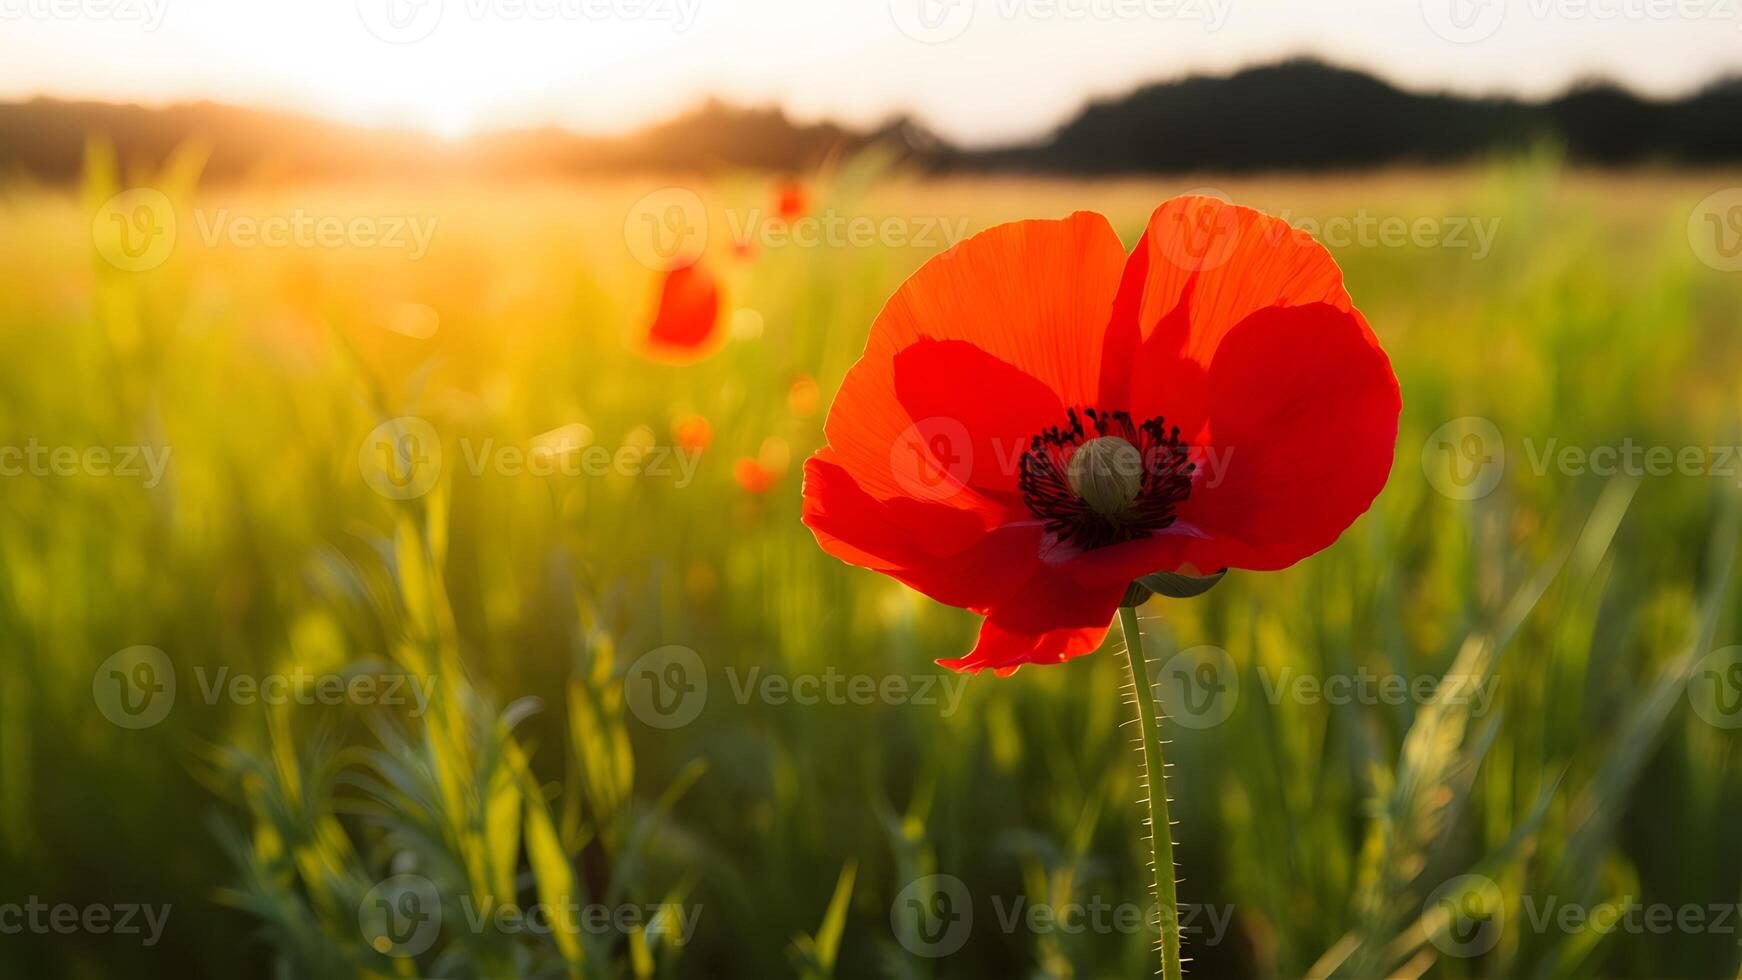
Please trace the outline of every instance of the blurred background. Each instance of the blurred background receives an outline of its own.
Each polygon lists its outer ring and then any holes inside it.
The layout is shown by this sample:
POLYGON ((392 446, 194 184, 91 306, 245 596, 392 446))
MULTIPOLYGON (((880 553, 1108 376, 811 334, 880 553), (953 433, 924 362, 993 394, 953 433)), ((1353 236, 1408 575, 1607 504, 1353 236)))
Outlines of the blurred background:
POLYGON ((1154 599, 1140 611, 1165 713, 1188 973, 1202 977, 1737 977, 1742 966, 1742 630, 1733 565, 1742 529, 1742 16, 1730 0, 1434 0, 1303 5, 1269 0, 335 0, 0 0, 0 977, 1131 977, 1155 973, 1157 935, 1117 636, 1098 654, 1004 678, 952 675, 932 662, 969 649, 977 620, 823 555, 799 520, 800 468, 883 300, 923 261, 995 223, 1096 209, 1133 245, 1153 207, 1177 193, 1212 194, 1277 214, 1330 248, 1399 373, 1405 406, 1393 477, 1373 509, 1329 550, 1278 575, 1232 575, 1201 599, 1154 599))

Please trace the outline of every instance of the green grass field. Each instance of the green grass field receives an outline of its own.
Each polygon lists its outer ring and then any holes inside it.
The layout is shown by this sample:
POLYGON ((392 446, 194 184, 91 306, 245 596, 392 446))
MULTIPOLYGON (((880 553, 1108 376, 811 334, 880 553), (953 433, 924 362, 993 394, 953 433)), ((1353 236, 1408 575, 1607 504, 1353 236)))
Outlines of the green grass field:
POLYGON ((1155 972, 1155 938, 1116 631, 1101 654, 1004 678, 950 676, 932 662, 967 650, 976 620, 823 555, 799 521, 799 464, 819 443, 828 400, 890 291, 959 230, 1089 208, 1106 212, 1129 245, 1163 198, 1206 186, 1322 233, 1393 361, 1405 396, 1396 467, 1376 507, 1330 550, 1282 574, 1232 575, 1203 599, 1152 601, 1141 611, 1165 706, 1190 976, 1736 977, 1742 957, 1741 743, 1742 633, 1733 563, 1742 527, 1741 281, 1689 238, 1696 206, 1742 174, 1568 174, 1549 156, 1467 170, 1310 179, 1071 182, 915 179, 857 160, 812 180, 812 215, 878 219, 873 239, 732 246, 772 208, 767 177, 536 186, 198 188, 192 157, 155 173, 120 173, 97 152, 83 188, 0 187, 0 447, 0 709, 0 907, 168 905, 159 936, 49 923, 0 934, 0 976, 1135 977, 1155 972), (637 201, 673 183, 701 194, 727 305, 724 348, 692 365, 657 364, 637 352, 656 278, 637 258, 637 201), (340 243, 250 243, 231 222, 296 214, 424 228, 427 248, 340 243), (118 261, 105 202, 126 187, 153 187, 175 206, 174 248, 118 261), (421 419, 414 474, 380 469, 407 426, 421 419), (746 459, 775 482, 762 494, 739 485, 746 459), (712 439, 692 455, 696 415, 712 439))

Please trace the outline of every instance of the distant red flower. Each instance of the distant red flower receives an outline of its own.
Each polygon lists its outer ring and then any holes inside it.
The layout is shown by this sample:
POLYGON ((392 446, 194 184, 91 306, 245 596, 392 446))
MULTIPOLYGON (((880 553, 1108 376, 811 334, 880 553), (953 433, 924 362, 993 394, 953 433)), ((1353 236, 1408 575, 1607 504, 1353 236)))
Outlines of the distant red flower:
POLYGON ((801 374, 794 379, 788 390, 787 401, 789 411, 797 418, 807 418, 816 411, 820 403, 821 393, 816 381, 809 376, 801 374))
POLYGON ((1401 400, 1389 361, 1346 291, 1330 254, 1276 218, 1200 196, 1163 203, 1129 257, 1104 217, 1083 211, 1060 221, 1024 221, 991 228, 928 262, 895 293, 873 325, 865 353, 846 375, 825 424, 828 445, 806 463, 803 518, 825 550, 847 562, 886 573, 937 600, 985 615, 977 646, 950 668, 1008 672, 1025 663, 1053 663, 1097 649, 1132 580, 1155 571, 1279 570, 1330 545, 1371 504, 1391 471, 1401 400))
POLYGON ((754 457, 744 457, 735 462, 733 472, 735 480, 744 491, 754 494, 765 494, 778 480, 780 474, 765 466, 754 457))
POLYGON ((808 191, 800 181, 790 179, 781 182, 776 191, 776 214, 783 221, 790 222, 805 216, 809 211, 810 204, 808 191))
POLYGON ((652 321, 646 337, 648 353, 663 359, 682 361, 699 358, 710 351, 720 320, 721 296, 718 282, 699 260, 668 270, 661 284, 652 321))
POLYGON ((695 414, 686 414, 673 421, 672 432, 678 447, 693 453, 704 451, 711 443, 713 435, 712 426, 706 418, 695 414))

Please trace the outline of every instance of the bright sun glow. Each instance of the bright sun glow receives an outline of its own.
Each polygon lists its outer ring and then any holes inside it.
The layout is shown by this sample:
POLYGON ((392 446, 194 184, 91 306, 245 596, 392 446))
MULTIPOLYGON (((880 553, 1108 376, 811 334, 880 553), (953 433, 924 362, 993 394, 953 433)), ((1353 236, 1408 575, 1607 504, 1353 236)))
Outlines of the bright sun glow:
POLYGON ((553 123, 583 130, 621 131, 671 114, 712 95, 750 104, 779 103, 803 118, 829 117, 861 125, 910 111, 952 138, 971 142, 1037 136, 1095 96, 1192 71, 1226 71, 1292 54, 1315 53, 1415 86, 1542 95, 1589 74, 1609 74, 1648 92, 1674 94, 1739 66, 1734 25, 1705 18, 1611 19, 1519 14, 1508 18, 1478 50, 1435 33, 1417 2, 1350 0, 1334 5, 1271 0, 1189 0, 1151 5, 1174 16, 1095 14, 1144 7, 1098 0, 870 0, 846 3, 782 0, 0 0, 0 98, 47 95, 156 103, 204 99, 313 112, 354 123, 416 126, 451 137, 481 130, 553 123), (972 11, 962 23, 923 17, 919 4, 934 12, 972 11))

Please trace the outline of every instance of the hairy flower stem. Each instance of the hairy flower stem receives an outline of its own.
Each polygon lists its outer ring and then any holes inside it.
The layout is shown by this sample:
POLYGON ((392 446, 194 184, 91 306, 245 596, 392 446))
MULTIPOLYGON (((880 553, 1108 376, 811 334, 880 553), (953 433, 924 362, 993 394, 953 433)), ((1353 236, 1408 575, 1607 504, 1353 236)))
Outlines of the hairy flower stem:
POLYGON ((1147 657, 1144 652, 1135 604, 1126 604, 1119 607, 1119 616, 1126 643, 1127 662, 1137 709, 1144 777, 1148 796, 1148 818, 1155 894, 1160 918, 1162 970, 1163 980, 1181 980, 1182 973, 1174 859, 1161 734, 1147 657))

